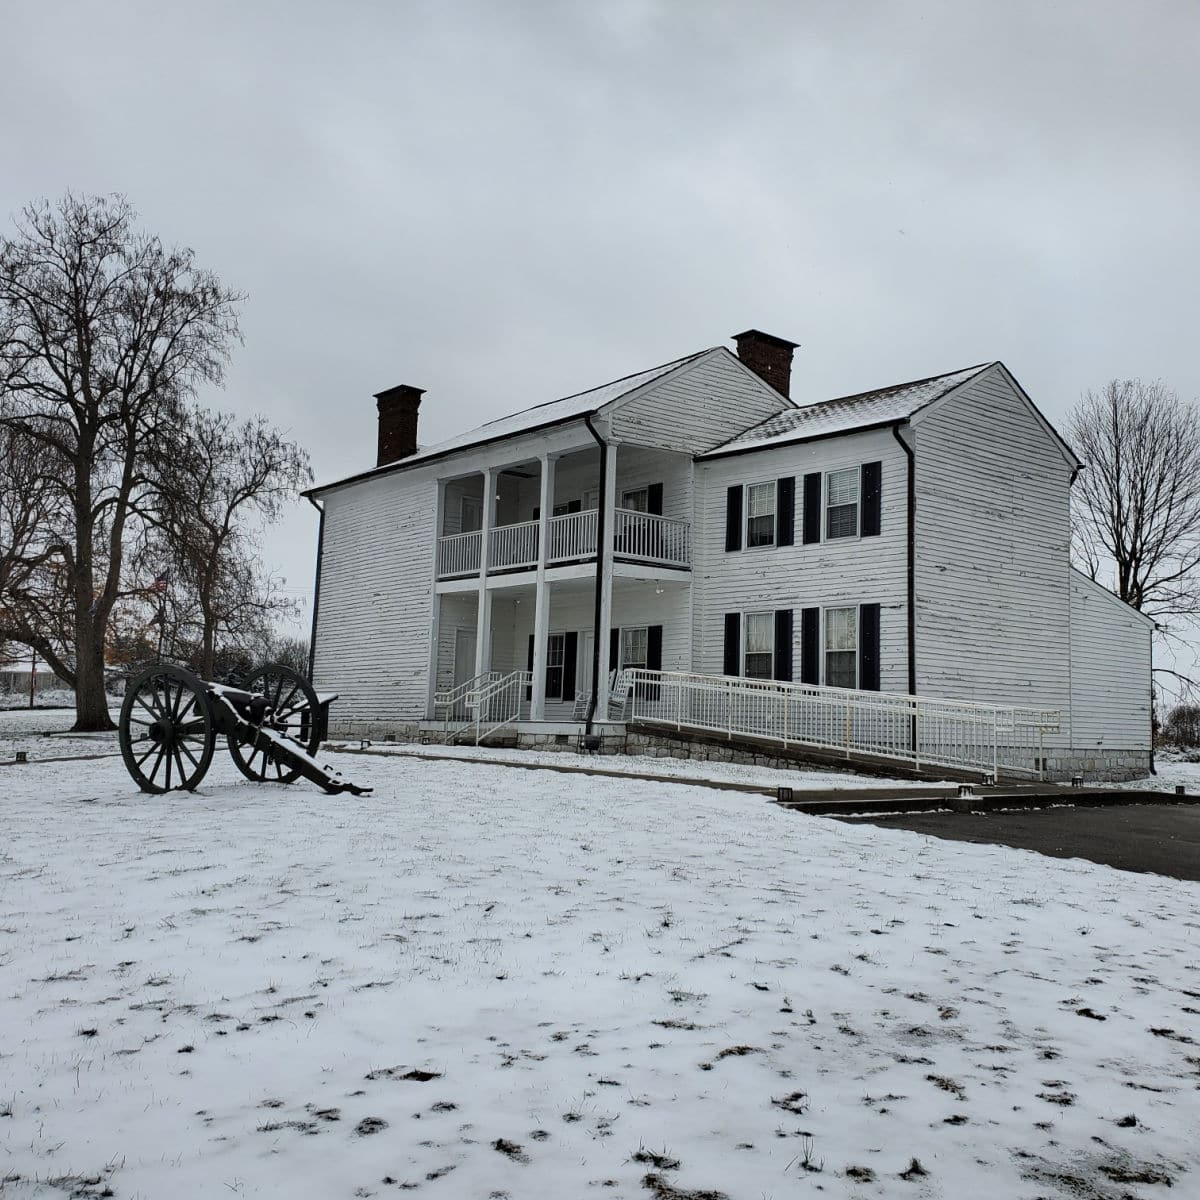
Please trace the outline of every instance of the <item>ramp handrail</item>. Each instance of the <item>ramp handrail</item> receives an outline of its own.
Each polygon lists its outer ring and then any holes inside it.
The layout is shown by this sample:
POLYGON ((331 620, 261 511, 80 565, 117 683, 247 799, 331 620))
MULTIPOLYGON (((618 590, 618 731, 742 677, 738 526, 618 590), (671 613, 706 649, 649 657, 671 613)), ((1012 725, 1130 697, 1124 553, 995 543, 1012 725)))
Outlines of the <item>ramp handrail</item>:
POLYGON ((1060 729, 1059 711, 982 704, 968 701, 681 672, 662 672, 636 668, 623 672, 631 684, 626 707, 631 722, 705 731, 732 737, 738 735, 843 754, 848 758, 858 754, 894 760, 917 767, 940 766, 1000 775, 1011 774, 1042 778, 1045 764, 1044 736, 1060 729))

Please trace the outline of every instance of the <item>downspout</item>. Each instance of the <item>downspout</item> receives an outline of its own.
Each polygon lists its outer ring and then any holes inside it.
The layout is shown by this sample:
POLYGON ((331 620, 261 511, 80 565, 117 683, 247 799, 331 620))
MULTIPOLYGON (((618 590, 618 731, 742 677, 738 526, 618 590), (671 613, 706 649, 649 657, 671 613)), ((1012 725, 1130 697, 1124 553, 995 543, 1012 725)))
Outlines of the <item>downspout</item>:
POLYGON ((891 426, 893 436, 903 450, 907 458, 907 646, 908 668, 908 693, 915 696, 917 692, 916 676, 916 578, 915 545, 916 495, 915 466, 915 451, 899 434, 900 422, 891 426))
POLYGON ((312 683, 315 664, 316 637, 319 606, 325 520, 325 509, 310 495, 305 496, 319 513, 318 545, 316 559, 313 608, 312 613, 308 670, 309 683, 312 683))
POLYGON ((607 636, 607 631, 601 631, 604 548, 606 544, 605 503, 608 463, 608 444, 597 432, 591 421, 592 413, 584 414, 584 423, 599 447, 599 483, 598 496, 596 564, 594 598, 592 684, 585 725, 585 737, 592 734, 595 712, 598 700, 601 636, 607 636))

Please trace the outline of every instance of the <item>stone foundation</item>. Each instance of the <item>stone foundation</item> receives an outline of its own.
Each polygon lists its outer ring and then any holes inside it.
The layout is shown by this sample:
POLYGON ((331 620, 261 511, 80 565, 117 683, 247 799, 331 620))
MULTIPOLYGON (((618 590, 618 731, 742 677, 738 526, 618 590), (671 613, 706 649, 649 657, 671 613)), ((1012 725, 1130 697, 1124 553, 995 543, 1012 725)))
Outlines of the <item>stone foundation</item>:
MULTIPOLYGON (((786 770, 819 769, 880 776, 978 779, 979 772, 938 768, 916 771, 886 760, 848 762, 840 755, 797 747, 786 749, 742 739, 733 742, 713 735, 689 735, 646 727, 607 725, 597 730, 601 745, 591 752, 606 755, 623 754, 742 764, 786 770)), ((1092 748, 1081 750, 1047 748, 1043 777, 1048 781, 1068 782, 1074 774, 1082 775, 1085 783, 1128 781, 1149 775, 1149 751, 1092 748)), ((411 721, 361 721, 332 719, 329 738, 418 744, 445 744, 446 732, 411 721)), ((528 749, 543 752, 589 753, 577 726, 567 732, 510 726, 488 740, 484 746, 528 749)))

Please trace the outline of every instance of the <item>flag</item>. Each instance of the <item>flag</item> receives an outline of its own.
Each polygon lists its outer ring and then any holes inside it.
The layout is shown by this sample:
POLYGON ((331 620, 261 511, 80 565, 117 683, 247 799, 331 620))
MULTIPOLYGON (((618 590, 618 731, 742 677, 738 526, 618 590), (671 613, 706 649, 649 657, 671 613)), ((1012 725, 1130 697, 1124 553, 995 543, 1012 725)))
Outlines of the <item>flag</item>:
POLYGON ((158 594, 166 593, 169 581, 169 573, 165 571, 156 576, 150 590, 158 594))

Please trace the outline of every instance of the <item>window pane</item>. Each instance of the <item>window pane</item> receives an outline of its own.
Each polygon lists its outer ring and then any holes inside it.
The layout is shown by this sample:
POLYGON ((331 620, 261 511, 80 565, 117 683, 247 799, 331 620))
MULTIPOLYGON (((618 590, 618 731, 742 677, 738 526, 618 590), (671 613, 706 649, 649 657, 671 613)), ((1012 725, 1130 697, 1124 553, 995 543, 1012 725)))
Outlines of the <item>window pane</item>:
POLYGON ((859 481, 860 473, 857 468, 851 468, 828 473, 827 479, 827 504, 831 506, 858 502, 859 496, 859 481))
POLYGON ((825 610, 825 647, 827 651, 854 651, 857 647, 857 622, 858 610, 854 607, 830 609, 825 610))
POLYGON ((648 512, 648 489, 643 488, 623 493, 621 501, 621 507, 627 510, 642 512, 648 512))
POLYGON ((827 513, 827 539, 833 539, 847 537, 856 537, 858 533, 858 506, 857 503, 830 507, 827 513))
POLYGON ((773 513, 765 516, 750 518, 747 525, 747 546, 769 546, 775 543, 775 519, 773 513))
POLYGON ((747 614, 745 620, 745 642, 747 654, 760 653, 773 654, 774 646, 774 614, 771 612, 747 614))
POLYGON ((647 661, 648 637, 648 629, 644 627, 622 629, 621 665, 625 668, 645 668, 647 661))
POLYGON ((746 678, 769 679, 773 678, 773 654, 747 653, 745 660, 745 669, 744 673, 746 678))
POLYGON ((857 688, 857 655, 855 651, 831 651, 826 653, 826 686, 834 687, 857 688))
POLYGON ((751 485, 748 489, 748 500, 747 509, 750 517, 773 516, 775 511, 775 483, 770 483, 751 485))

